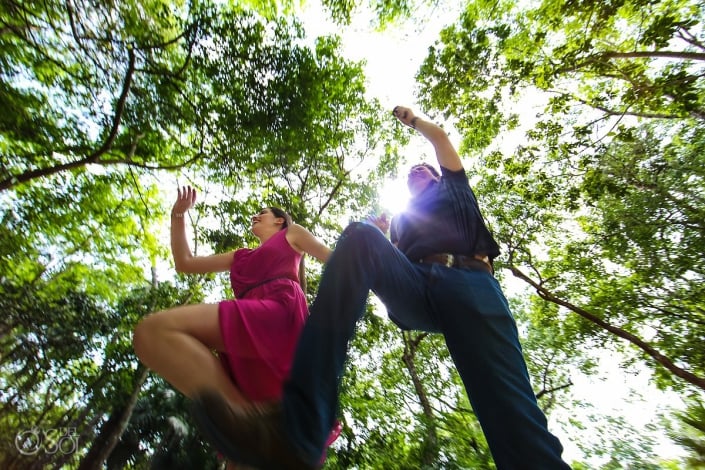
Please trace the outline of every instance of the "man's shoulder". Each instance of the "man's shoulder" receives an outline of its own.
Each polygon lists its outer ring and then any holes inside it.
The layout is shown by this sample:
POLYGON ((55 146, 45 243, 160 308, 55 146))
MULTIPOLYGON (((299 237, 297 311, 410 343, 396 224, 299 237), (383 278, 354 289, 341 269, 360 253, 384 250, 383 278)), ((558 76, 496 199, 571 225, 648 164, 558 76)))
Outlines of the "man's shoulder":
POLYGON ((445 181, 451 183, 468 185, 469 180, 464 168, 457 170, 451 170, 441 166, 441 181, 445 181))

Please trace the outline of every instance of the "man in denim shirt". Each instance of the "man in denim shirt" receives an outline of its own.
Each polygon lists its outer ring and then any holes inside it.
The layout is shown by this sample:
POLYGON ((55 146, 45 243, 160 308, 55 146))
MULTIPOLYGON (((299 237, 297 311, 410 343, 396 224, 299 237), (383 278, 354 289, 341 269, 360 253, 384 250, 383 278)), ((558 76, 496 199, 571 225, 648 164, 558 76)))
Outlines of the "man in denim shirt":
POLYGON ((229 403, 212 391, 204 391, 194 405, 194 414, 205 435, 230 459, 265 469, 315 469, 337 412, 339 384, 346 360, 348 344, 365 309, 368 294, 371 289, 387 307, 389 318, 402 329, 442 333, 499 469, 569 469, 561 457, 562 445, 548 430, 546 419, 538 405, 529 380, 514 320, 500 286, 493 275, 492 261, 499 253, 498 246, 486 226, 459 157, 445 132, 438 125, 415 116, 409 108, 395 107, 393 116, 418 131, 432 144, 442 173, 425 164, 412 167, 407 181, 412 197, 407 210, 392 222, 391 243, 385 236, 385 220, 378 220, 376 224, 351 223, 342 234, 324 270, 316 299, 310 307, 310 316, 301 335, 290 378, 285 387, 282 403, 272 406, 246 409, 229 403))

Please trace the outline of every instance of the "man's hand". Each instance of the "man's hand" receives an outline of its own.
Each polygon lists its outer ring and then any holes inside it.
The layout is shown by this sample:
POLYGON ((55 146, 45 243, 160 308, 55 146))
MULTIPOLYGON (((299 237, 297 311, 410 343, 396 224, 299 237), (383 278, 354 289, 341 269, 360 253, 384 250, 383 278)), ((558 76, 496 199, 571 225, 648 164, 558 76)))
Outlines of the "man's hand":
POLYGON ((416 117, 411 109, 406 107, 400 106, 396 106, 393 110, 393 115, 400 121, 404 124, 415 129, 414 120, 416 117))
POLYGON ((436 157, 440 166, 452 171, 458 171, 463 169, 461 161, 446 132, 439 126, 432 122, 414 115, 413 111, 409 108, 401 106, 396 106, 393 110, 393 115, 404 124, 416 130, 428 140, 434 147, 436 153, 436 157))

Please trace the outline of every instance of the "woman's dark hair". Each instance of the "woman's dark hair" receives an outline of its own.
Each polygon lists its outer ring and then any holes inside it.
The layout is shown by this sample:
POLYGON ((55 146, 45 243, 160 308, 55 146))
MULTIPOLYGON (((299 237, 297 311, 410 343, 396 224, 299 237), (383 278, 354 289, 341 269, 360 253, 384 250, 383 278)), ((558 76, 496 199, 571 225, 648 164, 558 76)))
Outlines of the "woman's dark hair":
POLYGON ((436 177, 440 177, 441 176, 437 169, 428 163, 422 162, 423 163, 416 164, 411 167, 412 169, 421 166, 428 168, 431 173, 436 177))
MULTIPOLYGON (((281 209, 276 207, 269 207, 269 208, 276 218, 283 218, 285 221, 283 225, 280 230, 282 230, 293 224, 293 219, 288 213, 281 209)), ((299 269, 298 273, 299 283, 304 293, 306 293, 307 285, 305 275, 305 253, 302 253, 301 259, 299 265, 299 269)))
POLYGON ((281 209, 276 207, 269 207, 270 211, 274 214, 275 217, 279 218, 283 218, 285 221, 281 229, 287 228, 288 226, 293 224, 293 221, 291 217, 288 213, 281 209))

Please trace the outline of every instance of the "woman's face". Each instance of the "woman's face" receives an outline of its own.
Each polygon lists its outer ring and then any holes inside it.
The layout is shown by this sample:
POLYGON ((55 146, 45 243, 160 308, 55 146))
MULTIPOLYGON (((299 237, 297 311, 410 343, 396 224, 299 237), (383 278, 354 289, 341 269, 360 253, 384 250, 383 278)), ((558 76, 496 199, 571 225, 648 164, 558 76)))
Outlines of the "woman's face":
POLYGON ((430 171, 430 169, 423 165, 418 165, 411 167, 407 177, 407 185, 412 196, 416 196, 425 190, 430 185, 432 181, 436 181, 440 180, 430 171))
POLYGON ((276 217, 274 213, 269 208, 265 208, 251 218, 252 222, 252 232, 258 236, 271 229, 280 230, 285 223, 285 219, 281 217, 276 217))

